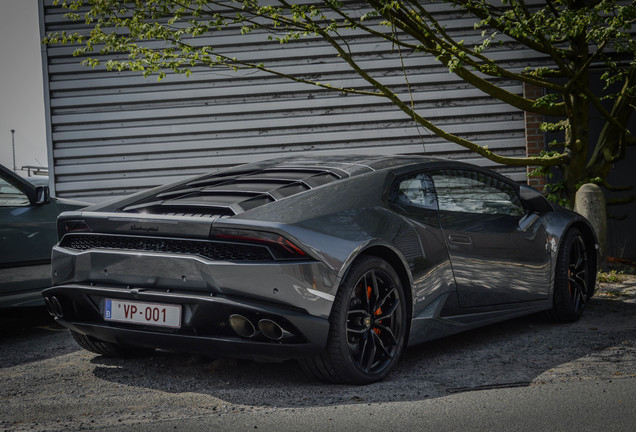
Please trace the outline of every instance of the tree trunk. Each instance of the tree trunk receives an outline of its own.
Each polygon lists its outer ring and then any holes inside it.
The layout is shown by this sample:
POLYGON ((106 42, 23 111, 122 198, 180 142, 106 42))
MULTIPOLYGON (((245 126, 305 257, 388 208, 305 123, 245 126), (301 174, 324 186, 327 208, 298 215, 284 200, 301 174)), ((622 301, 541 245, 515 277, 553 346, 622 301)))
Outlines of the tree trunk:
POLYGON ((589 108, 587 98, 579 94, 573 94, 569 96, 568 119, 568 123, 565 140, 566 150, 569 156, 569 162, 563 167, 566 198, 571 205, 574 203, 577 187, 586 178, 586 166, 589 143, 589 108))
POLYGON ((628 89, 636 83, 636 67, 632 66, 629 72, 619 96, 615 101, 611 111, 611 116, 615 119, 615 123, 607 121, 600 134, 597 144, 588 164, 587 169, 590 177, 599 177, 604 181, 615 162, 624 158, 629 141, 633 136, 628 135, 627 130, 627 126, 634 109, 636 102, 636 96, 629 94, 628 89))
MULTIPOLYGON (((566 86, 566 91, 563 96, 565 101, 568 124, 566 130, 565 149, 570 159, 563 169, 564 173, 565 193, 570 206, 574 205, 577 186, 586 181, 586 168, 589 145, 589 102, 584 91, 590 87, 589 72, 587 61, 589 56, 589 46, 584 34, 580 33, 571 37, 570 42, 570 49, 573 55, 569 67, 573 74, 566 86)), ((584 6, 574 1, 569 7, 577 9, 584 6)))

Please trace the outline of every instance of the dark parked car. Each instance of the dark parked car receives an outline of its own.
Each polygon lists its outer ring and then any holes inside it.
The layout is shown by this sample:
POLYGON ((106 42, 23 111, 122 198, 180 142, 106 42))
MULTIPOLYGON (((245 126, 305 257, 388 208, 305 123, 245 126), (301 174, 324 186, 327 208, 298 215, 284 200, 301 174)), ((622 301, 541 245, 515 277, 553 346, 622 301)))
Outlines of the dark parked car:
POLYGON ((34 184, 0 165, 0 307, 38 306, 44 303, 41 293, 42 289, 51 286, 51 269, 50 265, 51 249, 57 241, 57 216, 63 211, 77 209, 87 204, 50 197, 48 186, 42 177, 35 178, 34 184))
POLYGON ((59 243, 53 250, 53 287, 43 292, 50 310, 84 348, 105 355, 122 355, 136 350, 159 348, 206 353, 215 356, 262 358, 296 358, 319 379, 332 382, 367 383, 383 379, 397 362, 404 347, 495 322, 544 310, 563 322, 578 319, 595 288, 596 242, 592 228, 583 217, 549 203, 535 190, 470 164, 418 157, 347 157, 280 159, 231 168, 138 194, 119 201, 59 216, 59 243))

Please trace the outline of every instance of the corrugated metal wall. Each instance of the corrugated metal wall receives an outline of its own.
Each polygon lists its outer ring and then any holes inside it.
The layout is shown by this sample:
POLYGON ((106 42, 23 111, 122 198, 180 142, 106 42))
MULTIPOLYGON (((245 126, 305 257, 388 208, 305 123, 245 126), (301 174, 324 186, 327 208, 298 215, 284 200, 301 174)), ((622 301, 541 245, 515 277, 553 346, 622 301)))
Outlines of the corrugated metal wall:
MULTIPOLYGON (((57 195, 93 201, 126 194, 215 168, 301 152, 336 153, 424 154, 456 158, 488 166, 493 164, 416 126, 407 116, 382 98, 338 93, 256 72, 195 70, 190 78, 171 75, 161 82, 132 72, 117 73, 81 66, 79 58, 72 56, 73 47, 47 47, 44 55, 45 83, 48 87, 49 156, 57 195)), ((449 131, 508 155, 525 155, 523 113, 498 102, 456 78, 432 58, 418 55, 404 58, 413 99, 421 114, 449 131)), ((245 59, 262 61, 268 66, 293 75, 319 77, 320 81, 338 85, 370 87, 341 61, 333 57, 333 49, 317 39, 305 39, 284 47, 257 34, 238 37, 228 31, 214 36, 214 43, 218 50, 245 59)), ((391 44, 353 34, 349 44, 360 64, 398 92, 404 100, 409 100, 409 93, 397 51, 391 44)), ((47 0, 41 3, 41 31, 85 31, 82 25, 69 22, 63 15, 64 11, 47 0)), ((440 9, 438 16, 449 29, 469 41, 473 23, 440 9)), ((533 61, 533 53, 508 46, 494 48, 492 56, 521 65, 533 61)), ((519 181, 525 180, 525 168, 504 168, 507 174, 519 181)), ((502 80, 499 85, 520 94, 520 85, 502 80)))

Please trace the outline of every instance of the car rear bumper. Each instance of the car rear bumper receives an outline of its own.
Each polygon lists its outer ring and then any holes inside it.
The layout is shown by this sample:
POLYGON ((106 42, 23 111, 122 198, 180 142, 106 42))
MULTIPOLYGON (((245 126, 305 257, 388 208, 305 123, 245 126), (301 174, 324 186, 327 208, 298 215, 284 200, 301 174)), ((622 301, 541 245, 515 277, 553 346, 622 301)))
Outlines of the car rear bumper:
POLYGON ((133 346, 200 353, 216 357, 227 357, 261 359, 284 359, 311 356, 321 352, 326 346, 329 326, 328 319, 310 315, 303 310, 255 300, 197 293, 177 292, 167 292, 163 290, 70 284, 45 289, 43 293, 48 303, 57 303, 59 307, 50 308, 58 323, 74 331, 103 341, 133 346), (180 305, 182 310, 181 325, 178 329, 108 321, 103 319, 106 299, 176 305, 180 305), (229 324, 231 315, 238 315, 250 321, 254 327, 254 334, 247 337, 239 335, 229 324), (258 324, 261 320, 274 321, 283 331, 280 338, 273 338, 258 330, 258 324))
POLYGON ((175 291, 199 295, 200 299, 217 298, 243 298, 305 311, 308 315, 328 318, 340 280, 326 265, 318 261, 284 262, 233 262, 208 260, 193 255, 160 253, 148 251, 142 253, 115 249, 96 249, 82 252, 55 246, 52 252, 52 286, 104 286, 133 287, 145 292, 149 290, 166 293, 175 291))

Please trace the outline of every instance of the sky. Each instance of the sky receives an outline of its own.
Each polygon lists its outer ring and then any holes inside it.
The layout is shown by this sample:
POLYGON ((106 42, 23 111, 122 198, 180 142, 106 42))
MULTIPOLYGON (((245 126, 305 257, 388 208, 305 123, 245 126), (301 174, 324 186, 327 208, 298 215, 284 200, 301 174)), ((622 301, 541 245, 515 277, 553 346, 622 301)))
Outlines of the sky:
POLYGON ((0 0, 0 84, 0 164, 10 168, 13 164, 12 151, 12 138, 11 129, 15 130, 15 159, 17 168, 27 165, 48 166, 46 142, 43 83, 38 12, 38 0, 0 0))

